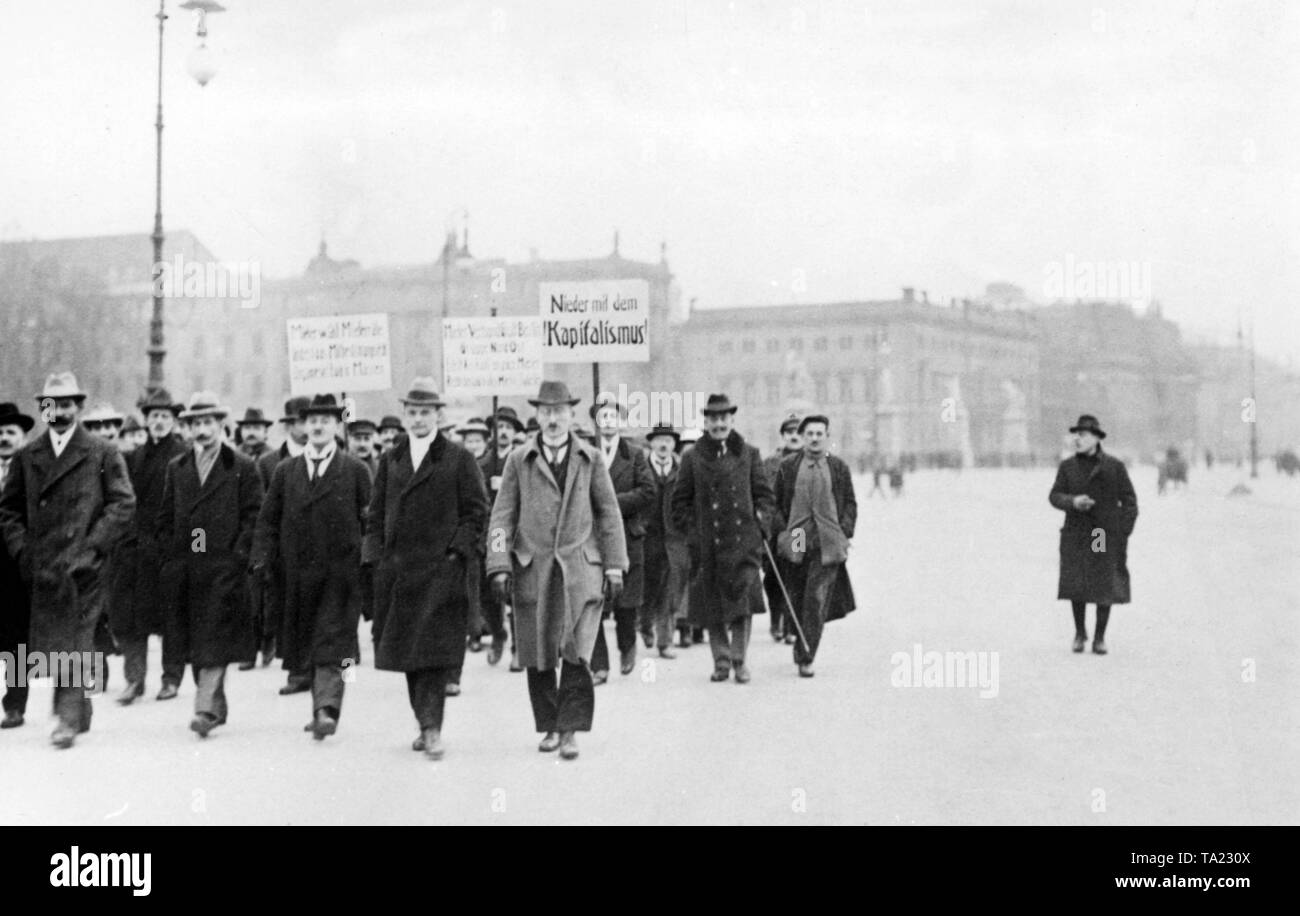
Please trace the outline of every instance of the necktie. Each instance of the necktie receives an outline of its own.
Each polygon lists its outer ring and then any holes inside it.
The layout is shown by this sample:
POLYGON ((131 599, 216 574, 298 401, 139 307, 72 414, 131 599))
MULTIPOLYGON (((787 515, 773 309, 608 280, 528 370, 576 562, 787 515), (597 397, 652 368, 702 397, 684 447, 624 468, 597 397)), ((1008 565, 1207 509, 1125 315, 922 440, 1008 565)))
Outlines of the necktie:
POLYGON ((320 476, 320 465, 325 460, 324 457, 314 457, 309 460, 313 461, 311 479, 314 482, 318 480, 320 476))

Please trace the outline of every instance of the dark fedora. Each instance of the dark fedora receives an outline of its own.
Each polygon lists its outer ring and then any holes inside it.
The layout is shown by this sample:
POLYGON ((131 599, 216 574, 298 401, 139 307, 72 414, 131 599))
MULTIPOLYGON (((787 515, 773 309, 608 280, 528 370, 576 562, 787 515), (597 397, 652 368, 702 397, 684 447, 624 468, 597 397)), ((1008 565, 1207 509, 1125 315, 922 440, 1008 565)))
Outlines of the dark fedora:
POLYGON ((25 433, 29 432, 35 424, 34 418, 20 412, 16 404, 8 402, 0 403, 0 426, 11 425, 16 425, 25 433))
POLYGON ((621 418, 624 414, 624 408, 614 397, 607 395, 603 395, 595 401, 589 410, 589 415, 594 422, 599 411, 607 407, 613 407, 621 418))
POLYGON ((646 441, 650 442, 658 436, 669 436, 673 437, 675 444, 681 442, 681 433, 672 426, 656 425, 646 436, 646 441))
POLYGON ((400 432, 405 432, 404 428, 401 421, 398 417, 391 415, 385 415, 381 420, 378 428, 381 432, 385 430, 390 429, 400 432))
POLYGON ((792 413, 781 422, 779 429, 780 434, 784 434, 791 429, 796 429, 801 431, 801 419, 798 414, 792 413))
POLYGON ((797 430, 801 435, 809 423, 819 422, 829 428, 829 419, 825 415, 815 414, 810 414, 799 421, 797 430))
POLYGON ((310 399, 304 396, 300 396, 291 398, 285 402, 284 409, 284 414, 279 421, 282 423, 293 423, 298 421, 302 410, 311 403, 310 399))
POLYGON ((573 406, 580 402, 580 399, 572 396, 566 383, 562 381, 544 380, 540 386, 538 395, 536 399, 529 399, 528 403, 534 407, 566 405, 573 406))
POLYGON ((268 427, 272 425, 272 421, 266 419, 262 410, 258 408, 250 407, 246 409, 243 419, 237 421, 235 425, 241 427, 258 425, 268 427))
POLYGON ((167 410, 178 416, 184 409, 184 405, 175 402, 167 389, 163 388, 157 388, 148 392, 138 400, 136 406, 146 418, 151 410, 167 410))
POLYGON ((490 428, 481 418, 475 417, 468 420, 456 428, 456 432, 463 437, 469 434, 480 434, 486 439, 490 434, 490 428))
POLYGON ((537 418, 535 416, 528 419, 525 429, 525 433, 531 433, 540 431, 540 424, 537 418))
POLYGON ((363 433, 376 434, 378 430, 374 422, 367 419, 358 419, 347 424, 347 431, 349 435, 363 433))
POLYGON ((1080 416, 1076 425, 1070 427, 1069 432, 1073 433, 1082 432, 1089 432, 1101 439, 1105 438, 1106 434, 1101 428, 1099 422, 1095 416, 1085 414, 1080 416))
POLYGON ((700 412, 706 415, 724 413, 729 413, 734 414, 739 408, 731 403, 727 395, 723 394, 710 394, 707 399, 705 407, 700 412))
POLYGON ((446 402, 442 399, 436 390, 436 383, 432 377, 418 377, 413 380, 407 395, 398 399, 405 405, 427 406, 436 408, 445 406, 446 402))
POLYGON ((513 407, 507 406, 500 406, 496 414, 493 419, 494 424, 503 422, 512 426, 516 432, 525 432, 525 424, 520 420, 516 411, 513 407))
POLYGON ((312 414, 333 416, 342 421, 345 408, 337 403, 333 394, 318 394, 306 405, 300 408, 299 413, 300 417, 304 419, 312 414))

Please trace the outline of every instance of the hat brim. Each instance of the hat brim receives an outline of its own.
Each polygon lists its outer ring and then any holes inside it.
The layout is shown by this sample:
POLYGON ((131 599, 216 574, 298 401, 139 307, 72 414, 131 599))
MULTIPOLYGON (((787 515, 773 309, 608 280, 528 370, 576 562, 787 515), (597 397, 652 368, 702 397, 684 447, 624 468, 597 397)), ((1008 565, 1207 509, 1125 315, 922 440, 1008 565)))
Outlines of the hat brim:
POLYGON ((80 402, 85 401, 88 395, 84 392, 74 392, 68 393, 49 394, 38 394, 34 397, 38 402, 47 400, 71 399, 80 402))
POLYGON ((701 414, 705 416, 724 414, 735 414, 739 407, 734 405, 728 408, 710 409, 706 408, 701 410, 701 414))
POLYGON ((151 405, 137 405, 137 408, 146 419, 150 412, 161 410, 171 412, 174 417, 185 411, 184 405, 178 404, 155 404, 151 405))
POLYGON ((573 399, 549 400, 539 400, 529 399, 528 402, 531 406, 537 407, 548 406, 575 406, 580 403, 581 398, 571 398, 573 399))
POLYGON ((1106 433, 1099 428, 1074 426, 1067 430, 1071 433, 1086 432, 1091 433, 1101 439, 1106 438, 1106 433))
POLYGON ((179 415, 178 419, 185 420, 191 420, 206 417, 213 417, 219 420, 223 420, 227 418, 230 412, 228 408, 215 407, 196 410, 188 410, 184 411, 179 415))
POLYGON ((35 419, 25 414, 17 413, 0 416, 0 426, 11 425, 16 425, 25 433, 31 431, 35 424, 35 419))
POLYGON ((424 406, 436 408, 445 407, 447 402, 440 400, 411 399, 407 397, 400 397, 399 402, 404 406, 424 406))
POLYGON ((645 438, 648 443, 656 438, 664 436, 671 436, 675 441, 680 442, 682 437, 680 433, 674 430, 661 430, 648 433, 645 438))
POLYGON ((234 424, 238 427, 255 426, 262 426, 269 427, 273 425, 272 421, 264 419, 260 420, 253 420, 241 419, 234 424))
POLYGON ((331 407, 321 406, 304 409, 299 415, 303 420, 314 414, 317 415, 327 415, 335 417, 337 419, 342 420, 345 410, 342 406, 331 407))

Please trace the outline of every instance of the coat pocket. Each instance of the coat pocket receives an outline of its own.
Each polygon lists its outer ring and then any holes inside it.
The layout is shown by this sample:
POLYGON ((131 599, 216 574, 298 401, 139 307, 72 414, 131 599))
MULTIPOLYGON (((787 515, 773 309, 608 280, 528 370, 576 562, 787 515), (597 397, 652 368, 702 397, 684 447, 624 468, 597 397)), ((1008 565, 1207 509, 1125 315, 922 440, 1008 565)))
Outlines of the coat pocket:
POLYGON ((603 562, 598 546, 589 542, 584 542, 582 548, 582 553, 587 562, 596 565, 601 565, 603 562))

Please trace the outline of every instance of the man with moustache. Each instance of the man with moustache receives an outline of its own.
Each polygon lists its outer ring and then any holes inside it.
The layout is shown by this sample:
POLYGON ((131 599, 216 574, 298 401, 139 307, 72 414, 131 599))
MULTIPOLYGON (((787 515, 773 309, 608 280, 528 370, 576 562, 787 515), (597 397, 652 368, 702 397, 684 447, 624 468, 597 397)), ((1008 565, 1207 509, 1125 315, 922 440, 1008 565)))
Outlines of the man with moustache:
POLYGON ((793 652, 800 677, 813 677, 813 665, 826 622, 843 618, 856 607, 846 565, 849 546, 855 530, 857 509, 851 473, 843 460, 829 453, 829 419, 823 415, 808 415, 799 422, 798 431, 803 440, 803 449, 782 461, 775 478, 776 521, 778 565, 799 621, 793 652), (804 640, 798 640, 798 631, 803 632, 804 640))
MULTIPOLYGON (((17 562, 0 537, 0 652, 10 666, 15 666, 21 648, 27 645, 30 620, 30 599, 28 585, 23 579, 17 562)), ((34 418, 20 412, 15 403, 0 403, 0 495, 11 474, 15 458, 35 423, 34 418)), ((8 672, 3 702, 3 718, 0 722, 0 730, 23 726, 28 695, 27 672, 14 669, 8 672)))
POLYGON ((168 636, 176 642, 176 652, 191 664, 196 685, 195 713, 189 728, 203 738, 227 720, 228 710, 224 687, 227 666, 239 661, 248 625, 247 572, 254 530, 263 495, 256 464, 223 441, 223 421, 229 412, 212 392, 195 392, 181 416, 189 422, 194 434, 194 446, 168 464, 158 522, 158 540, 164 554, 162 577, 167 589, 168 636))
MULTIPOLYGON (((766 551, 762 561, 763 586, 771 619, 770 630, 773 640, 779 642, 783 640, 793 645, 797 638, 794 627, 788 624, 788 613, 782 593, 766 551)), ((781 447, 762 461, 769 480, 774 486, 782 462, 791 456, 802 452, 802 436, 799 431, 800 417, 796 414, 790 414, 781 424, 779 430, 782 441, 781 447)), ((774 556, 777 546, 774 539, 769 545, 774 556)))
MULTIPOLYGON (((625 542, 629 563, 622 590, 616 601, 609 601, 603 614, 614 617, 621 675, 629 675, 635 667, 638 618, 643 597, 644 563, 644 540, 647 514, 655 495, 655 483, 650 473, 643 450, 618 434, 624 410, 612 397, 595 401, 590 412, 597 429, 597 442, 616 494, 623 519, 625 542)), ((602 621, 598 627, 592 658, 593 683, 599 685, 605 683, 609 677, 610 660, 602 621)))
POLYGON ((736 407, 725 394, 710 394, 703 411, 707 433, 683 456, 672 501, 673 522, 686 533, 691 560, 689 618, 692 625, 707 628, 714 662, 713 682, 727 681, 733 669, 737 684, 747 684, 752 677, 745 663, 751 628, 751 614, 763 612, 759 571, 763 550, 762 539, 769 536, 774 508, 773 493, 757 449, 747 443, 732 427, 736 407))
POLYGON ((472 455, 440 433, 445 405, 430 377, 415 378, 402 400, 407 435, 397 439, 381 458, 372 493, 361 563, 374 566, 375 600, 373 631, 376 669, 405 673, 409 698, 420 732, 412 747, 435 761, 446 752, 441 737, 448 684, 463 664, 467 641, 469 614, 466 574, 479 550, 488 508, 482 480, 472 455))
POLYGON ((605 601, 617 602, 629 564, 624 537, 623 517, 600 450, 583 442, 572 433, 576 400, 562 381, 542 381, 537 399, 528 402, 539 410, 539 434, 509 456, 489 525, 487 570, 498 599, 514 607, 520 661, 525 665, 536 731, 545 735, 538 751, 559 751, 564 760, 577 758, 576 731, 590 731, 594 713, 594 692, 590 664, 605 601))
MULTIPOLYGON (((266 609, 266 577, 263 572, 249 577, 249 629, 244 643, 243 658, 238 667, 241 672, 256 668, 258 650, 262 653, 263 666, 268 666, 275 657, 277 632, 268 625, 266 609)), ((247 407, 244 416, 235 423, 234 442, 241 454, 256 462, 272 451, 267 440, 268 429, 273 425, 260 408, 247 407)), ((270 484, 263 482, 264 491, 270 484)))
POLYGON ((71 748, 78 734, 89 731, 93 709, 85 690, 94 678, 81 662, 93 652, 95 630, 106 599, 105 559, 127 534, 136 504, 124 459, 113 446, 87 433, 77 422, 86 396, 70 371, 49 376, 37 398, 49 430, 12 458, 0 498, 0 525, 10 556, 17 561, 22 578, 32 586, 28 651, 70 660, 55 671, 54 706, 59 723, 51 738, 56 748, 71 748))
POLYGON ((391 448, 396 439, 405 433, 401 419, 392 415, 386 415, 381 419, 378 429, 378 443, 377 454, 381 455, 391 448))
POLYGON ((158 700, 175 698, 184 675, 185 657, 177 655, 175 641, 168 638, 162 606, 160 573, 163 547, 156 540, 157 517, 162 501, 167 465, 187 450, 176 430, 176 419, 182 408, 164 388, 147 393, 136 405, 144 417, 149 439, 126 460, 137 502, 133 523, 117 554, 116 571, 112 587, 112 631, 124 657, 125 687, 116 702, 128 706, 144 693, 147 670, 148 641, 151 634, 162 635, 162 680, 158 700))
POLYGON ((673 524, 671 506, 680 464, 676 449, 681 436, 673 427, 660 425, 651 430, 646 438, 652 450, 647 464, 656 489, 647 514, 644 544, 645 590, 641 628, 648 646, 657 645, 659 658, 670 659, 677 657, 671 650, 674 627, 684 603, 690 561, 684 533, 673 524))
MULTIPOLYGON (((510 454, 517 446, 515 437, 524 433, 525 427, 514 408, 502 405, 493 418, 493 446, 478 459, 478 465, 486 484, 490 510, 500 489, 505 463, 510 454)), ((496 598, 485 575, 480 590, 486 627, 491 640, 487 660, 490 665, 496 665, 502 657, 508 636, 511 644, 510 672, 523 671, 518 662, 517 647, 513 633, 514 627, 513 614, 496 598)))
MULTIPOLYGON (((279 448, 269 452, 257 460, 257 468, 264 492, 269 489, 274 470, 283 461, 301 454, 307 442, 306 426, 301 413, 310 403, 310 397, 291 397, 284 405, 284 414, 280 421, 284 429, 285 439, 279 448)), ((276 653, 276 644, 282 637, 285 571, 279 561, 268 564, 262 571, 262 649, 264 666, 276 653)), ((310 669, 290 670, 285 685, 279 689, 280 696, 309 691, 314 677, 310 669)))
MULTIPOLYGON (((109 656, 121 654, 111 628, 118 613, 115 607, 113 584, 119 567, 121 545, 109 556, 105 558, 102 576, 107 585, 107 597, 96 628, 94 647, 106 660, 109 656)), ((80 424, 86 431, 110 444, 126 457, 125 443, 121 434, 126 418, 108 402, 99 402, 89 407, 80 417, 80 424)), ((108 690, 110 669, 106 662, 101 666, 102 682, 95 685, 97 693, 108 690)))
POLYGON ((259 514, 251 561, 252 569, 259 570, 278 559, 286 574, 282 652, 286 670, 312 669, 312 720, 307 727, 318 741, 336 732, 343 700, 345 667, 357 663, 357 628, 362 602, 360 557, 365 520, 371 494, 371 474, 361 460, 338 449, 336 438, 345 411, 332 395, 317 395, 303 412, 309 440, 302 454, 278 464, 259 514))
POLYGON ((347 430, 348 452, 365 466, 370 475, 372 482, 378 468, 377 435, 377 429, 373 421, 365 419, 359 419, 347 423, 347 430))
POLYGON ((260 408, 248 407, 243 417, 236 422, 235 442, 241 453, 256 462, 272 450, 267 441, 268 431, 272 424, 260 408))

